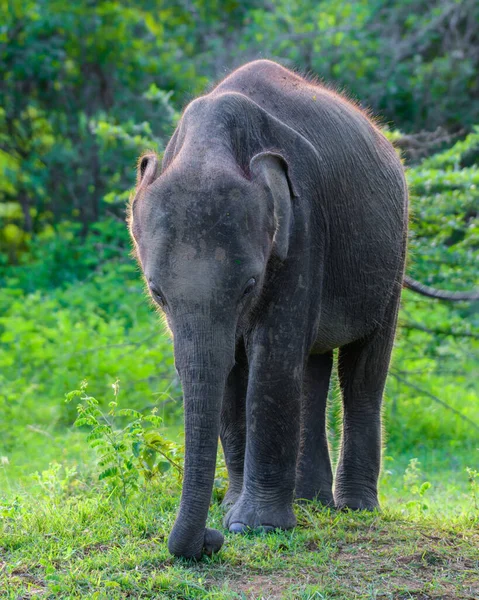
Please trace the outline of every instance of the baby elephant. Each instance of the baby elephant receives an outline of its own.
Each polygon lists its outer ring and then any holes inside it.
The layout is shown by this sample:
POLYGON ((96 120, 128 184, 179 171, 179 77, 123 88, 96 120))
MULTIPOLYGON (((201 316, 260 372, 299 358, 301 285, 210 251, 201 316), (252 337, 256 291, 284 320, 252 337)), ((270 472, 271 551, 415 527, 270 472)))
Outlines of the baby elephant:
POLYGON ((407 192, 402 165, 395 151, 367 115, 335 92, 309 81, 271 61, 259 60, 240 67, 209 93, 188 104, 164 154, 161 169, 154 154, 144 155, 139 162, 137 189, 130 210, 130 228, 140 266, 153 299, 161 307, 173 335, 176 367, 184 392, 186 451, 184 478, 180 509, 167 546, 173 555, 196 558, 219 550, 224 540, 221 532, 205 528, 215 471, 218 437, 222 442, 230 481, 225 503, 230 507, 223 524, 232 532, 243 532, 250 528, 291 529, 296 522, 292 507, 294 497, 319 500, 323 505, 371 510, 378 506, 377 486, 381 448, 381 405, 396 325, 406 251, 407 192), (333 495, 332 472, 325 428, 325 412, 333 352, 338 347, 338 371, 343 400, 343 436, 333 495))

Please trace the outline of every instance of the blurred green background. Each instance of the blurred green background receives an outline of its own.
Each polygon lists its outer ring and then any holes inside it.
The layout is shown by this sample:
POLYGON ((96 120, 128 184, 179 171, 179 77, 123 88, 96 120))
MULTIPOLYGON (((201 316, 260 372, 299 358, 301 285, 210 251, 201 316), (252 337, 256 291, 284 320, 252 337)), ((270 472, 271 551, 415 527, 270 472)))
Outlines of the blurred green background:
MULTIPOLYGON (((433 2, 426 0, 311 1, 195 0, 122 2, 1 0, 0 36, 0 497, 35 490, 31 474, 55 460, 88 471, 92 459, 81 431, 72 430, 76 407, 64 403, 65 394, 87 378, 90 392, 106 403, 112 398, 108 387, 119 378, 123 405, 138 409, 157 407, 174 437, 181 423, 181 392, 174 373, 171 344, 144 296, 139 272, 129 253, 130 245, 124 220, 126 203, 134 183, 136 157, 147 148, 162 153, 185 104, 235 67, 254 58, 272 58, 287 66, 326 80, 378 115, 388 136, 402 149, 408 169, 412 208, 408 273, 425 283, 456 291, 477 286, 479 233, 479 4, 476 0, 433 2)), ((458 507, 468 494, 467 468, 479 468, 478 303, 444 304, 404 292, 398 336, 385 401, 385 461, 383 488, 388 499, 401 494, 401 478, 411 458, 419 458, 425 477, 434 481, 438 505, 445 499, 458 507)), ((331 390, 331 444, 337 448, 340 407, 335 386, 331 390)))

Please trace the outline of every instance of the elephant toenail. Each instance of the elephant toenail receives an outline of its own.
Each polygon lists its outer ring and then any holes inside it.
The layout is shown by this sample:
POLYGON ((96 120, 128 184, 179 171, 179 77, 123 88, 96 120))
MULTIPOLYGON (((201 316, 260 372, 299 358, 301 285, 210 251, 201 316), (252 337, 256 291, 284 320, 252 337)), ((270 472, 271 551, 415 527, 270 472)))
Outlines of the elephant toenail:
POLYGON ((248 530, 248 526, 240 522, 234 522, 236 523, 232 523, 229 527, 229 531, 233 533, 238 534, 244 533, 248 530))

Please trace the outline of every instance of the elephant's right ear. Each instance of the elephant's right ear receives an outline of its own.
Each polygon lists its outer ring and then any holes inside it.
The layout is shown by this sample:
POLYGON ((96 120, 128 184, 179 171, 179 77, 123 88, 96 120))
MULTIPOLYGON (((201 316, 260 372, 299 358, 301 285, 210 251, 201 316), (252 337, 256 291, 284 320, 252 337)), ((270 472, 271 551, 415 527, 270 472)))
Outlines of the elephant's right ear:
POLYGON ((141 156, 138 161, 137 174, 137 189, 148 187, 155 180, 157 176, 158 166, 159 161, 157 155, 151 152, 141 156))
POLYGON ((130 196, 127 213, 127 219, 130 231, 134 241, 138 238, 138 230, 135 224, 134 214, 137 203, 137 199, 141 196, 143 191, 157 178, 158 166, 158 156, 153 152, 148 152, 139 157, 137 168, 137 184, 135 189, 130 196))

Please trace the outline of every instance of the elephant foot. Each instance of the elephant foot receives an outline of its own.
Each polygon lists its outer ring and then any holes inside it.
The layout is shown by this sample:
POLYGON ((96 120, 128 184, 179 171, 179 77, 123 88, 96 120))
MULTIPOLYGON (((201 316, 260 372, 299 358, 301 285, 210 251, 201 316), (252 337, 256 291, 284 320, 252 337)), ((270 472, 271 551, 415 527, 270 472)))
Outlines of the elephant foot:
POLYGON ((168 540, 168 548, 171 554, 177 557, 199 560, 203 555, 210 556, 220 550, 224 542, 224 537, 222 533, 214 529, 205 528, 203 535, 198 540, 186 539, 176 533, 175 528, 172 532, 168 540))
POLYGON ((274 531, 276 529, 280 529, 284 530, 293 528, 296 524, 296 518, 291 506, 282 504, 280 505, 259 503, 253 499, 241 495, 226 515, 224 519, 224 525, 231 533, 245 533, 250 530, 256 530, 266 532, 274 531))
POLYGON ((349 509, 358 511, 362 510, 373 511, 379 508, 379 502, 377 496, 377 492, 369 490, 361 491, 357 490, 354 492, 345 492, 340 489, 335 491, 335 505, 338 510, 345 510, 349 509))
POLYGON ((221 504, 224 507, 229 508, 233 506, 237 501, 241 493, 241 489, 235 489, 230 486, 227 491, 221 504))

